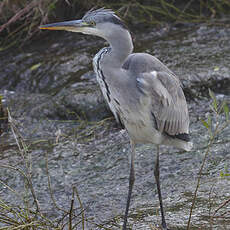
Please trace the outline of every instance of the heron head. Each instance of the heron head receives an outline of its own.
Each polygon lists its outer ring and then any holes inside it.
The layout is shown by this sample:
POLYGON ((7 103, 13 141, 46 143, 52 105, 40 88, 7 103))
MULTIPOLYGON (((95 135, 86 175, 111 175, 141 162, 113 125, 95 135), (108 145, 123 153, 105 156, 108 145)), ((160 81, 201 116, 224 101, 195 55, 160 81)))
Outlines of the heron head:
POLYGON ((66 21, 64 22, 55 23, 44 25, 42 25, 38 28, 42 29, 55 30, 64 30, 74 32, 78 32, 86 34, 94 35, 105 38, 106 39, 110 38, 111 36, 115 37, 120 35, 119 34, 123 31, 121 30, 128 30, 124 23, 123 22, 113 11, 108 9, 101 8, 96 10, 91 10, 86 13, 81 20, 66 21))

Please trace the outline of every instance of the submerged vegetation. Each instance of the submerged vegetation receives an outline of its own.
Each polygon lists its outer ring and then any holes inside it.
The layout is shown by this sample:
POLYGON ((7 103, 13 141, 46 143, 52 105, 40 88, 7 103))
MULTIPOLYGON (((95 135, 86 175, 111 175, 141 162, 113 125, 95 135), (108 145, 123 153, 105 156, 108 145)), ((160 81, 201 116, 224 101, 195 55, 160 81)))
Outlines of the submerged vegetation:
POLYGON ((137 0, 127 1, 129 0, 108 1, 98 0, 90 1, 68 0, 25 0, 21 1, 9 0, 2 0, 0 3, 0 51, 12 46, 22 44, 34 37, 38 34, 38 26, 45 23, 56 20, 64 20, 71 19, 82 16, 83 13, 93 7, 104 7, 113 9, 132 26, 145 23, 145 26, 150 26, 154 24, 159 24, 167 21, 179 23, 180 22, 199 22, 208 21, 222 17, 230 12, 230 0, 198 0, 200 1, 189 0, 183 1, 167 0, 145 1, 137 0))

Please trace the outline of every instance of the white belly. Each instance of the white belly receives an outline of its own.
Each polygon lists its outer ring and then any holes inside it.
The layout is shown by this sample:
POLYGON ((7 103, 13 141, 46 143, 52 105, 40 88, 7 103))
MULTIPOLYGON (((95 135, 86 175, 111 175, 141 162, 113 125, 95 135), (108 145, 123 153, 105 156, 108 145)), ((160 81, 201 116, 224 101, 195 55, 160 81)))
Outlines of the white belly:
POLYGON ((130 137, 134 142, 139 143, 146 143, 161 144, 163 141, 164 137, 161 133, 156 130, 154 123, 154 117, 152 117, 151 113, 146 108, 146 111, 143 107, 142 109, 138 110, 135 112, 130 112, 126 113, 125 111, 122 111, 120 115, 126 129, 130 137))

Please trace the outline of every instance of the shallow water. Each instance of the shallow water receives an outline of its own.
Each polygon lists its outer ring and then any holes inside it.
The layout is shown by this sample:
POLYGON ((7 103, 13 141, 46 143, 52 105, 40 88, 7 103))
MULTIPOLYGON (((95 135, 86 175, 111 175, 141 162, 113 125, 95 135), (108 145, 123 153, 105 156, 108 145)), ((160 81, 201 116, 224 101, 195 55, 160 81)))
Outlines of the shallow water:
MULTIPOLYGON (((112 229, 117 229, 122 223, 122 217, 126 201, 129 170, 129 147, 127 135, 116 126, 112 118, 100 123, 96 122, 111 116, 104 103, 95 80, 91 65, 92 58, 99 48, 107 45, 101 39, 91 38, 69 33, 54 32, 56 35, 49 35, 19 51, 11 51, 0 56, 0 92, 4 97, 4 106, 9 106, 12 117, 16 120, 19 131, 29 146, 29 154, 32 160, 32 179, 42 210, 51 218, 60 216, 60 211, 56 210, 50 197, 47 185, 46 164, 47 156, 54 197, 58 205, 69 210, 72 194, 72 186, 76 186, 85 210, 85 214, 88 219, 94 218, 87 222, 88 229, 101 229, 94 223, 105 223, 112 229)), ((135 40, 136 52, 147 52, 153 54, 179 75, 184 85, 185 92, 188 100, 191 122, 191 133, 195 148, 190 152, 183 152, 170 148, 162 147, 160 159, 161 169, 161 182, 167 221, 172 229, 186 229, 192 196, 195 189, 198 174, 207 144, 208 136, 206 128, 202 125, 200 118, 205 119, 211 111, 209 107, 210 101, 207 88, 210 87, 217 95, 218 99, 225 100, 230 104, 230 68, 229 41, 230 29, 225 24, 217 26, 204 25, 176 28, 170 30, 143 32, 135 40)), ((230 127, 228 126, 218 137, 210 152, 204 171, 192 220, 193 229, 210 229, 210 216, 219 205, 230 197, 230 181, 229 176, 220 176, 225 172, 230 170, 230 127)), ((153 173, 155 147, 148 145, 140 145, 137 149, 136 166, 136 179, 131 206, 129 222, 133 229, 152 229, 160 223, 158 201, 153 173)), ((11 132, 0 137, 0 164, 11 165, 24 169, 21 157, 11 132)), ((24 191, 23 178, 16 172, 0 168, 1 179, 15 190, 20 192, 24 191)), ((229 206, 225 206, 213 221, 213 229, 230 229, 229 212, 229 206)), ((22 202, 4 186, 0 184, 0 197, 16 205, 22 202)), ((79 205, 76 199, 76 214, 80 212, 79 205)))

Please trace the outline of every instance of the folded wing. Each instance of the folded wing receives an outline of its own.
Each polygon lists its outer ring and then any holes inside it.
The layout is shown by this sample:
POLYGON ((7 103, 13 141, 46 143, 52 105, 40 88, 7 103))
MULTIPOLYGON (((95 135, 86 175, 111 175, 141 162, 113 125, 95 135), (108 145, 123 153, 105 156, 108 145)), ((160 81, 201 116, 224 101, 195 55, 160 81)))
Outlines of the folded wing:
POLYGON ((144 95, 151 98, 151 112, 154 117, 156 123, 156 127, 160 132, 164 132, 172 136, 179 136, 184 134, 188 134, 189 130, 189 118, 187 105, 183 91, 180 85, 180 82, 177 77, 172 74, 168 72, 162 71, 153 71, 149 73, 142 73, 137 79, 137 85, 144 95))

